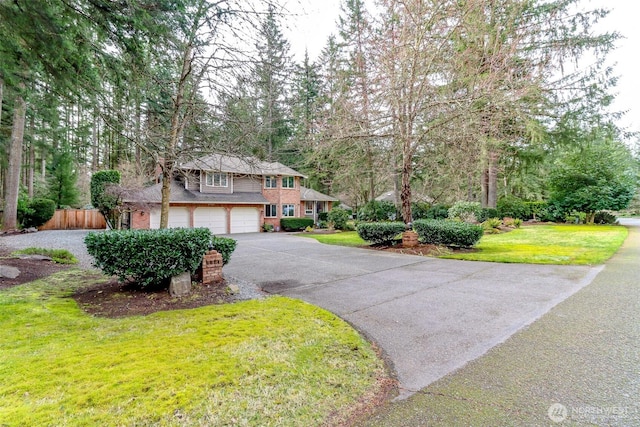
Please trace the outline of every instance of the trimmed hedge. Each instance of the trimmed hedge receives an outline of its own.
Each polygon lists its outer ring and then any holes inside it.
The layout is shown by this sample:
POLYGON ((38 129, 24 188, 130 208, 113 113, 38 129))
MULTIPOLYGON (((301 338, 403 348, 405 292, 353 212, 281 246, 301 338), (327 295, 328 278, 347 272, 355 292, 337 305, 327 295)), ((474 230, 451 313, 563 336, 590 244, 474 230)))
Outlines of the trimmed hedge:
POLYGON ((208 250, 210 241, 222 255, 224 263, 228 262, 231 253, 235 248, 235 240, 217 237, 212 238, 210 230, 206 228, 193 228, 189 229, 130 230, 99 232, 93 232, 88 234, 84 240, 89 254, 95 258, 95 266, 101 269, 106 275, 117 275, 120 281, 132 280, 142 287, 160 283, 164 280, 178 274, 189 272, 193 274, 200 265, 204 254, 208 250))
POLYGON ((413 223, 414 230, 418 233, 420 241, 427 244, 434 244, 450 246, 467 247, 472 247, 479 241, 483 234, 483 226, 462 222, 443 220, 418 220, 413 223))
POLYGON ((285 231, 300 231, 304 230, 308 227, 313 227, 314 223, 312 218, 281 218, 280 222, 281 228, 285 231))
POLYGON ((371 222, 369 223, 360 223, 357 227, 357 232, 360 237, 371 244, 389 244, 401 233, 406 229, 404 222, 371 222))

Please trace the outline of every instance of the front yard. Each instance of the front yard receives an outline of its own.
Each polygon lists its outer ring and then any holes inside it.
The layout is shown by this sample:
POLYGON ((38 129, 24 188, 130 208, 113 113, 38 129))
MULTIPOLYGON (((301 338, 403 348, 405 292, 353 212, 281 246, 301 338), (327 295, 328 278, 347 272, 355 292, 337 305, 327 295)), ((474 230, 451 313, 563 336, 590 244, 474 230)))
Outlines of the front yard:
MULTIPOLYGON (((627 236, 627 229, 621 226, 591 225, 562 225, 540 225, 524 226, 507 233, 486 235, 482 237, 479 243, 472 250, 449 250, 445 248, 430 250, 434 255, 441 258, 511 263, 591 265, 603 263, 617 251, 627 236)), ((301 236, 317 239, 320 243, 348 246, 364 246, 368 244, 358 236, 357 231, 328 234, 301 234, 301 236)))
POLYGON ((71 296, 76 289, 106 278, 94 273, 69 269, 40 280, 0 291, 0 426, 61 425, 73 426, 168 425, 315 425, 338 422, 358 408, 358 400, 381 391, 386 378, 383 364, 369 343, 343 321, 326 311, 301 301, 280 297, 115 319, 90 316, 81 310, 71 296))

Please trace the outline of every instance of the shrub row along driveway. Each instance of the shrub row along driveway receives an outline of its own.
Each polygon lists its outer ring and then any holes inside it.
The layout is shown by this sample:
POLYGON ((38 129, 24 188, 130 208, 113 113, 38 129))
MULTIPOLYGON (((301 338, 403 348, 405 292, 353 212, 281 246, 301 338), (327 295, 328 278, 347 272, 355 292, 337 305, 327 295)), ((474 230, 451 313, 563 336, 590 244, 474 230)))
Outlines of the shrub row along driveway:
POLYGON ((238 247, 224 270, 226 274, 255 283, 267 292, 299 298, 327 309, 347 320, 380 346, 390 361, 400 383, 401 397, 406 397, 481 355, 545 313, 551 308, 589 283, 603 267, 505 264, 443 260, 362 249, 323 245, 313 240, 280 233, 233 235, 238 241, 238 247))

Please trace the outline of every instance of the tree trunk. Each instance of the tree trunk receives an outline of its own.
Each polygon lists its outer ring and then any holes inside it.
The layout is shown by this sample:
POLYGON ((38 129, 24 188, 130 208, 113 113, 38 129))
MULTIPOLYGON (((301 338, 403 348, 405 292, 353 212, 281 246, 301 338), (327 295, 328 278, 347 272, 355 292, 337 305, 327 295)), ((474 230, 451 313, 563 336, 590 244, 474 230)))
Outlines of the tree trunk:
POLYGON ((412 197, 411 190, 412 164, 413 159, 412 156, 410 141, 405 141, 403 149, 402 170, 402 180, 401 185, 402 217, 405 224, 412 222, 412 214, 411 201, 412 197))
POLYGON ((191 73, 192 57, 193 46, 189 45, 185 48, 182 60, 182 69, 175 96, 171 121, 171 128, 169 138, 165 147, 164 157, 162 161, 162 177, 163 175, 160 229, 168 228, 168 222, 170 199, 170 188, 174 170, 176 157, 176 150, 180 136, 186 123, 187 118, 182 116, 182 111, 184 107, 184 97, 188 80, 191 73))
MULTIPOLYGON (((26 103, 22 95, 18 95, 15 100, 13 121, 9 151, 8 169, 5 178, 5 187, 6 191, 4 209, 3 230, 12 230, 17 228, 17 211, 20 183, 22 155, 22 147, 24 135, 26 112, 26 103)), ((20 89, 24 89, 24 84, 20 84, 20 89)))
MULTIPOLYGON (((29 145, 28 177, 27 180, 28 195, 30 199, 34 197, 34 190, 35 168, 35 145, 32 139, 29 145)), ((30 132, 35 133, 34 115, 32 113, 30 121, 30 132)))
POLYGON ((481 179, 481 204, 482 208, 487 208, 488 206, 488 170, 487 168, 484 164, 482 168, 481 179))
POLYGON ((496 209, 497 204, 497 190, 498 160, 499 156, 497 152, 491 150, 489 153, 487 193, 487 207, 496 209))

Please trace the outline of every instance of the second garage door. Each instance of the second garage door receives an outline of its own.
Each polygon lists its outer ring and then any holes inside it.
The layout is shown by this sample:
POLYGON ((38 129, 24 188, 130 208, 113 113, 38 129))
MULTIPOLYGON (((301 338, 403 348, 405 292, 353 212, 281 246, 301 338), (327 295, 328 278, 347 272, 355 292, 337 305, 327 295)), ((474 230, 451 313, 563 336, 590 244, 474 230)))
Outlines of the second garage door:
POLYGON ((259 232, 260 228, 260 217, 258 208, 239 207, 231 209, 231 228, 230 233, 240 233, 259 232))
POLYGON ((227 234, 227 226, 226 209, 218 207, 200 207, 195 209, 194 214, 194 227, 202 227, 209 228, 213 234, 227 234))

